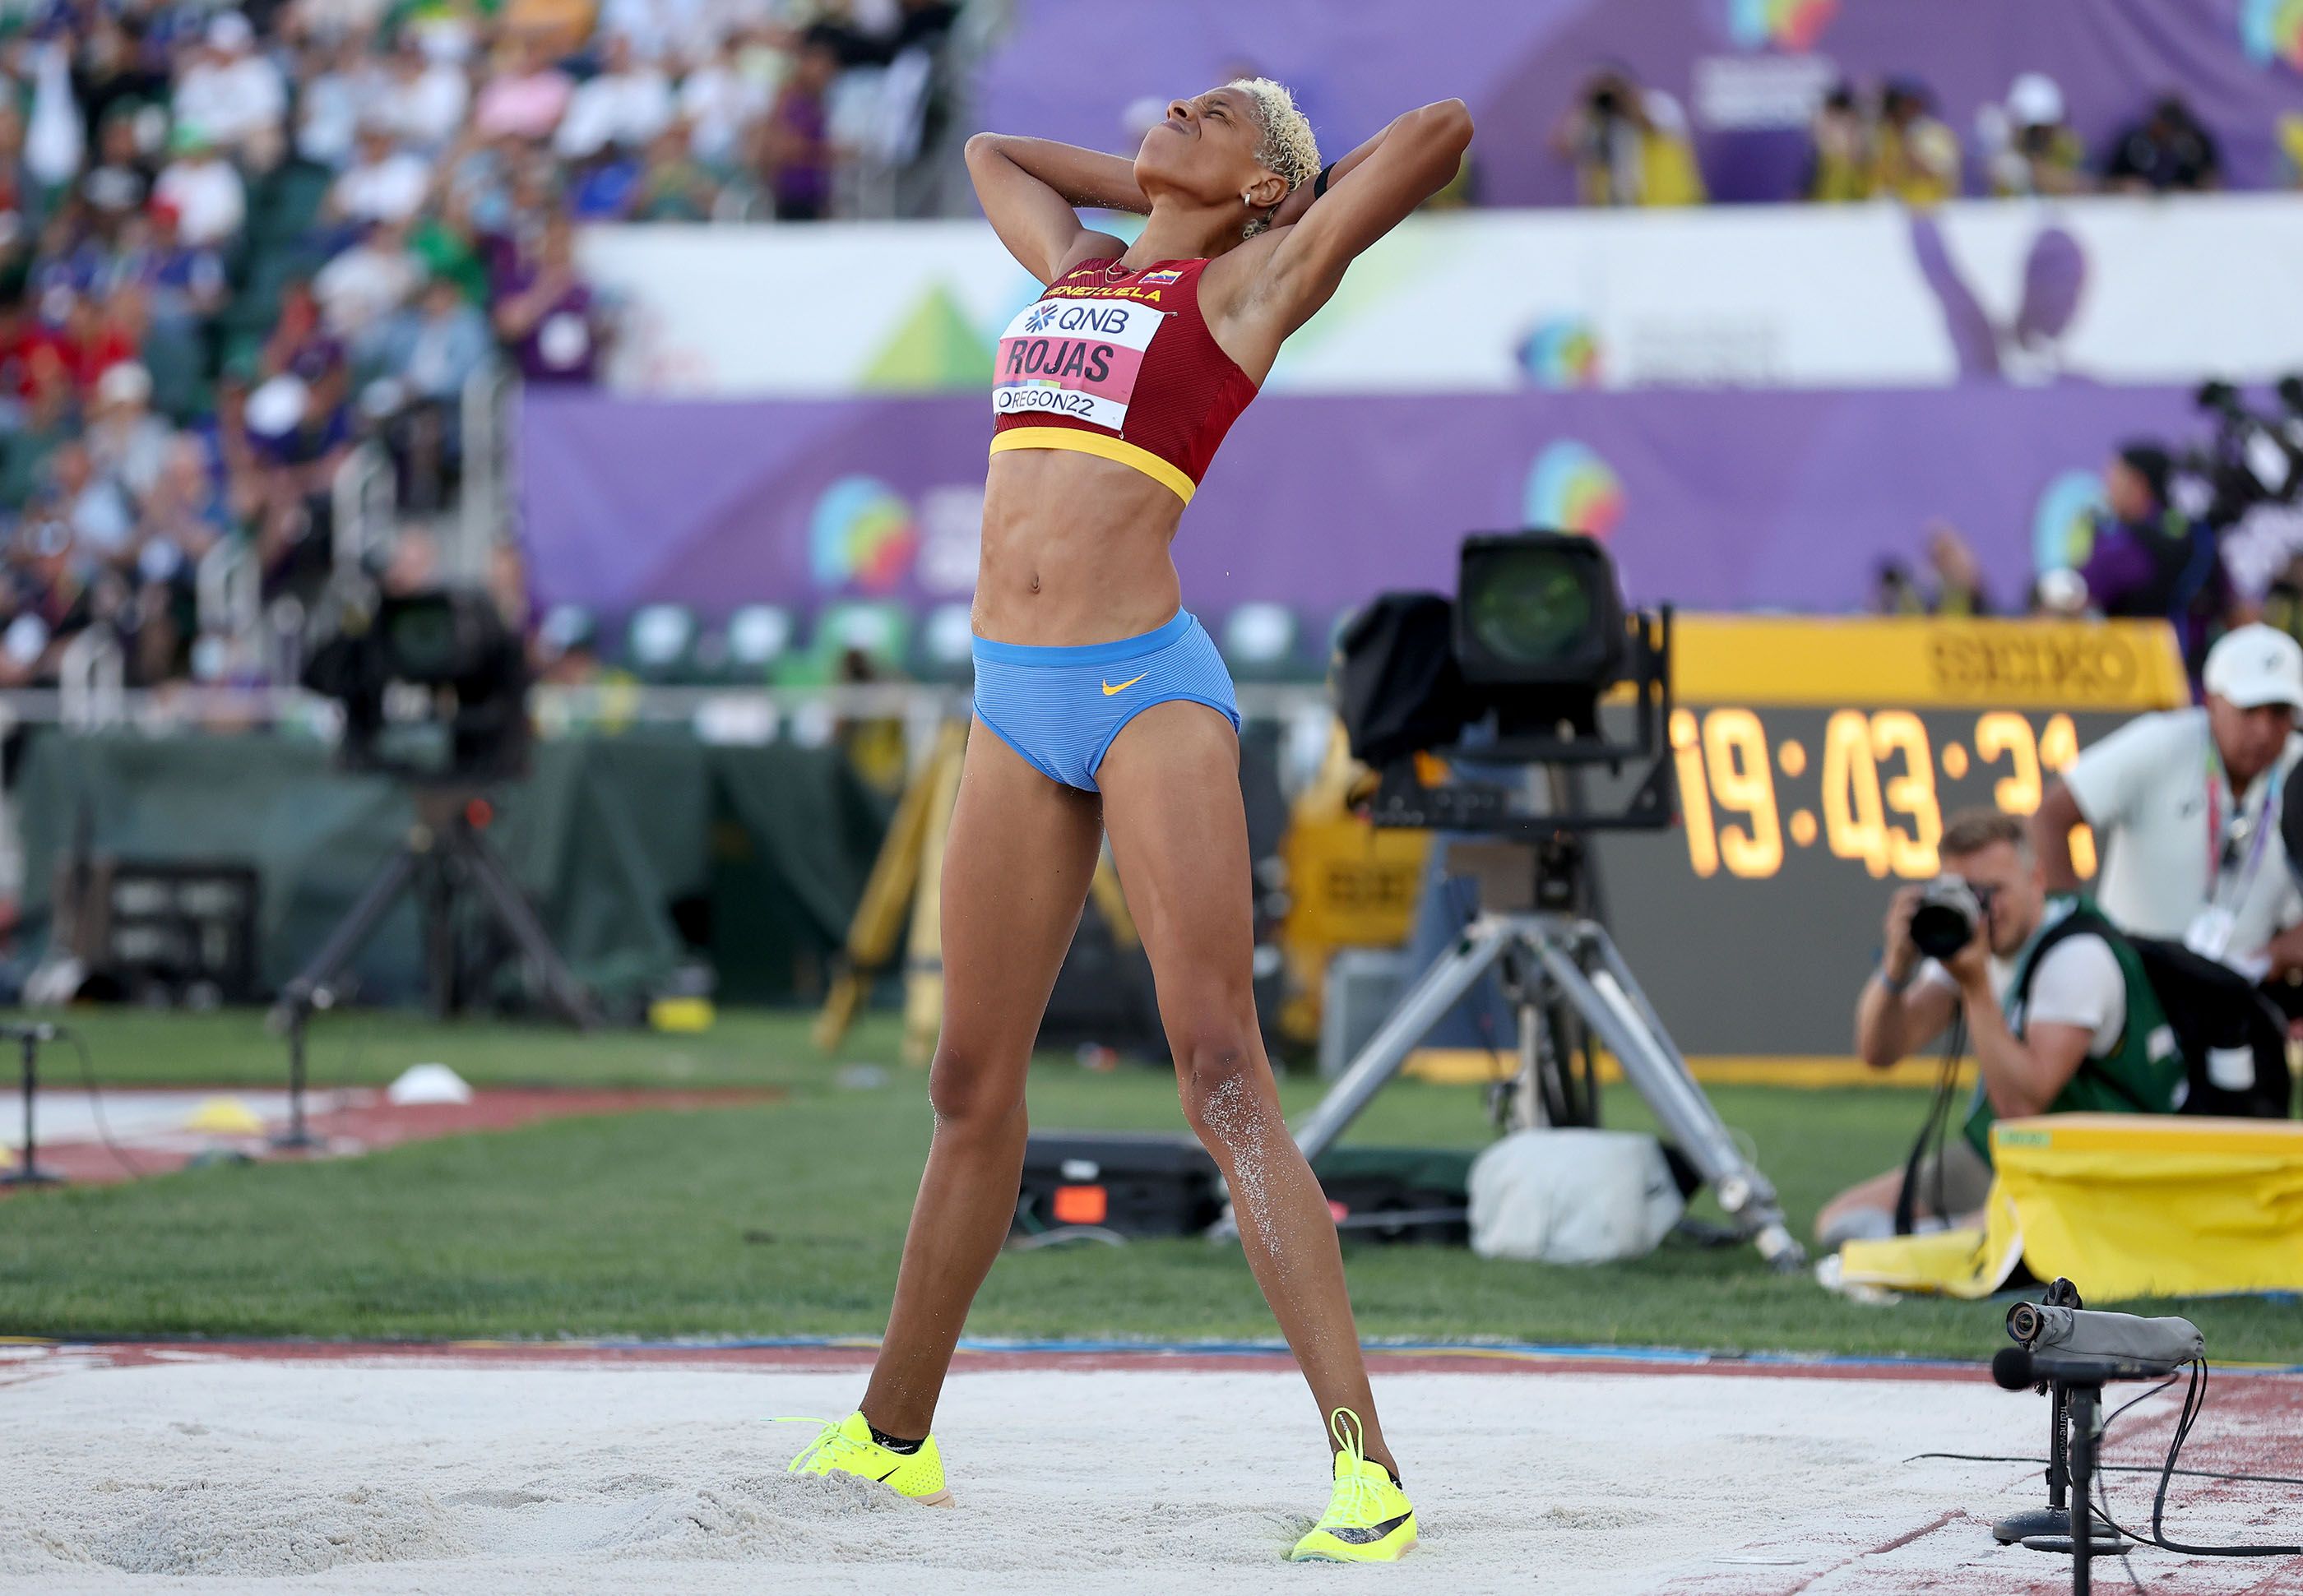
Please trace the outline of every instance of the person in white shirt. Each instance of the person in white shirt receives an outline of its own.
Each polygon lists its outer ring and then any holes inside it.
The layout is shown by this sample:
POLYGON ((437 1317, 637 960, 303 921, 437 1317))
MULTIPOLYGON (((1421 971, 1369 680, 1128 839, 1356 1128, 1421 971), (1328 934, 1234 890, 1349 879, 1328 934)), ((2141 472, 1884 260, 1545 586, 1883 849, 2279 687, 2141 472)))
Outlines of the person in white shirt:
POLYGON ((2105 856, 2094 896, 2109 920, 2134 935, 2179 941, 2260 981, 2303 969, 2303 904, 2279 833, 2280 795, 2303 751, 2293 727, 2303 704, 2303 646, 2276 628, 2254 624, 2231 631, 2208 651, 2203 672, 2205 706, 2141 716, 2086 751, 2046 792, 2032 820, 2032 841, 2054 893, 2079 889, 2069 836, 2077 825, 2091 826, 2105 856))
POLYGON ((602 71, 577 87, 553 138, 553 148, 563 159, 584 160, 613 145, 632 150, 645 146, 671 122, 674 109, 671 89, 662 73, 652 66, 635 64, 629 41, 620 36, 612 36, 605 46, 602 71))
POLYGON ((338 170, 350 160, 375 87, 359 40, 347 37, 325 48, 314 47, 301 78, 295 147, 303 160, 338 170))
POLYGON ((90 460, 97 472, 116 481, 139 503, 153 492, 174 441, 173 430, 148 409, 153 382, 147 368, 132 359, 108 366, 97 382, 85 437, 90 460))
POLYGON ((217 143, 258 168, 267 167, 277 158, 287 105, 286 89, 277 69, 268 58, 254 50, 253 30, 243 14, 227 10, 214 16, 207 28, 205 47, 194 55, 179 76, 172 99, 173 113, 181 122, 198 126, 217 143))
POLYGON ((404 145, 431 156, 448 147, 461 127, 470 100, 470 85, 460 63, 433 55, 413 33, 404 33, 389 62, 386 79, 388 91, 377 107, 404 145))
MULTIPOLYGON (((2079 928, 2045 945, 2046 934, 2078 904, 2068 897, 2054 901, 2020 819, 1992 810, 1952 816, 1938 844, 1944 871, 1965 882, 1984 909, 1973 942, 1942 962, 1924 956, 1911 939, 1911 923, 1927 887, 1905 886, 1890 901, 1880 966, 1861 989, 1855 1017, 1856 1054, 1874 1069, 1884 1069, 1926 1046, 1964 1013, 1978 1068, 1978 1096, 1939 1147, 1923 1155, 1912 1173, 1912 1219, 1961 1222, 1985 1205, 1994 1175, 1986 1155, 1988 1119, 2027 1116, 2090 1105, 2068 1096, 2089 1061, 2111 1061, 2127 1041, 2128 988, 2118 956, 2103 935, 2079 928), (2012 990, 2029 963, 2028 987, 2012 990)), ((1859 1182, 1826 1202, 1815 1224, 1818 1241, 1833 1250, 1847 1240, 1892 1236, 1907 1173, 1900 1167, 1859 1182)))
POLYGON ((360 242, 333 257, 316 275, 311 285, 328 332, 351 347, 355 356, 366 358, 387 316, 408 302, 424 281, 422 265, 407 248, 405 226, 384 222, 373 226, 360 242))
POLYGON ((741 159, 750 131, 766 113, 773 98, 768 83, 745 71, 735 39, 731 38, 714 55, 700 61, 683 79, 679 92, 680 115, 691 125, 691 153, 707 166, 724 171, 731 168, 741 159))
POLYGON ((361 130, 359 156, 336 178, 328 193, 327 206, 331 214, 353 222, 408 222, 420 208, 430 188, 431 168, 420 156, 395 146, 389 129, 373 124, 361 130))
POLYGON ((194 247, 211 247, 225 242, 239 233, 246 216, 246 190, 237 170, 222 158, 203 128, 190 122, 180 122, 172 141, 178 158, 162 172, 155 185, 154 201, 173 207, 180 240, 194 247))

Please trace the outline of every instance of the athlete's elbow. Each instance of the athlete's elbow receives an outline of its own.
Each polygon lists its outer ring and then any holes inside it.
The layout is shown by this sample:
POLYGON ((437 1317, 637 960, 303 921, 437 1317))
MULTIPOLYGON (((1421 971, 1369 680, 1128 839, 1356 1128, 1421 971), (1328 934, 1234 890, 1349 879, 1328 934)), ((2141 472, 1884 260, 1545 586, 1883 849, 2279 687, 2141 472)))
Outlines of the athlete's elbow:
POLYGON ((1470 146, 1474 131, 1472 119, 1466 105, 1459 98, 1450 98, 1422 107, 1417 113, 1420 124, 1419 131, 1433 144, 1458 156, 1470 146))

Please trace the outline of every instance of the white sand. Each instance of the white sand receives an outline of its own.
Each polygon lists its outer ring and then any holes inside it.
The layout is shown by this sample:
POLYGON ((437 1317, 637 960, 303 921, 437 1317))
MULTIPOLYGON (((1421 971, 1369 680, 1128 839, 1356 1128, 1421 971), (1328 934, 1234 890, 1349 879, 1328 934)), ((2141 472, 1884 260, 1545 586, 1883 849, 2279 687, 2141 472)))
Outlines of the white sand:
MULTIPOLYGON (((1990 1547, 1985 1523, 2036 1494, 2036 1473, 2019 1466, 1901 1461, 1918 1450, 2030 1453, 2043 1442, 2044 1405, 1981 1382, 1666 1375, 1413 1374, 1379 1380, 1388 1427, 1418 1505, 1424 1545, 1396 1570, 1291 1568, 1279 1558, 1326 1499, 1315 1415, 1292 1373, 993 1373, 956 1375, 937 1421, 958 1507, 922 1509, 862 1485, 791 1479, 781 1466, 811 1432, 769 1416, 847 1412, 861 1390, 860 1375, 688 1365, 470 1367, 186 1357, 135 1368, 65 1352, 13 1350, 0 1365, 0 1590, 57 1595, 163 1591, 342 1592, 1253 1592, 1381 1581, 1387 1592, 1751 1592, 2025 1589, 2062 1565, 1990 1547)), ((2263 1564, 2206 1569, 2155 1552, 2148 1572, 2181 1570, 2180 1590, 2238 1590, 2265 1575, 2263 1564)))

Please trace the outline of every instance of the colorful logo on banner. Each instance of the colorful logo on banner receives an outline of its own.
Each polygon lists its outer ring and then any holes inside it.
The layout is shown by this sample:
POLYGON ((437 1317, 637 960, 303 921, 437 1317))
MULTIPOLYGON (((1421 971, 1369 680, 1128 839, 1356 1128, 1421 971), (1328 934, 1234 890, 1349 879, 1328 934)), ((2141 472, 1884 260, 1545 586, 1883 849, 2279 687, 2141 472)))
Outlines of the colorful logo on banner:
POLYGON ((1524 522, 1529 526, 1583 533, 1603 541, 1610 535, 1623 515, 1625 499, 1620 480, 1611 466, 1587 445, 1573 440, 1560 440, 1548 446, 1537 458, 1529 473, 1523 500, 1524 522))
POLYGON ((1803 52, 1812 49, 1837 10, 1838 0, 1727 0, 1729 34, 1737 45, 1746 47, 1771 46, 1788 51, 1803 52))
POLYGON ((2070 469, 2057 475, 2041 494, 2035 511, 2033 531, 2034 569, 2038 573, 2077 568, 2085 563, 2092 550, 2098 517, 2107 512, 2100 476, 2094 471, 2070 469))
POLYGON ((856 475, 841 477, 829 486, 816 502, 810 522, 811 569, 818 588, 837 590, 852 586, 874 594, 892 591, 909 572, 920 543, 919 527, 911 505, 890 487, 874 477, 856 475))
POLYGON ((2243 48, 2251 58, 2260 63, 2282 61, 2303 71, 2303 0, 2243 0, 2240 19, 2243 48))
POLYGON ((1595 388, 1600 382, 1600 351, 1595 332, 1589 323, 1580 317, 1554 318, 1539 323, 1521 345, 1520 355, 1523 371, 1533 384, 1545 389, 1595 388))

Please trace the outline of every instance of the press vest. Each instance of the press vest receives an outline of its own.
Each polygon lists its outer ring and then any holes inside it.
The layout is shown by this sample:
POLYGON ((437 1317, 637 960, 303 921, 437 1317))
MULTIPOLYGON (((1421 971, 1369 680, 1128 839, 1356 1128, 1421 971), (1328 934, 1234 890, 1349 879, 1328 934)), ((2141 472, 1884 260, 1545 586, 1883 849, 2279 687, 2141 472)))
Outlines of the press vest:
MULTIPOLYGON (((2131 944, 2083 895, 2050 898, 2042 927, 2021 954, 2003 1001, 2011 1032, 2020 1040, 2025 1037, 2028 993, 2041 957, 2068 936, 2089 932, 2102 937, 2117 962, 2125 991, 2125 1024, 2113 1053, 2105 1058, 2086 1057, 2046 1109, 2047 1113, 2174 1113, 2188 1083, 2187 1068, 2172 1026, 2131 944)), ((1988 1163, 1990 1156, 1989 1130, 1996 1117, 1979 1078, 1963 1133, 1988 1163)))

